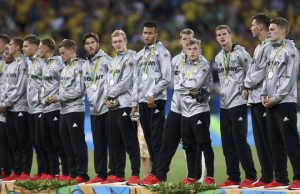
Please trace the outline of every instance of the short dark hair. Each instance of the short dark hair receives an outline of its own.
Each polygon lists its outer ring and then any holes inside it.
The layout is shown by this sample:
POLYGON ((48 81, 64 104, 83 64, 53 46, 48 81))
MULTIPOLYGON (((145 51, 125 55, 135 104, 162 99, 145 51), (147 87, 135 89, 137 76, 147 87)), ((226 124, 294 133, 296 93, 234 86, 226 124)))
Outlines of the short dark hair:
POLYGON ((51 38, 45 38, 47 39, 43 39, 41 42, 43 46, 44 45, 48 47, 51 51, 54 51, 56 46, 55 41, 51 38))
POLYGON ((10 42, 10 37, 6 34, 0 34, 0 40, 4 41, 6 45, 7 44, 10 42))
POLYGON ((76 42, 70 39, 65 39, 59 44, 59 48, 62 48, 63 47, 67 49, 71 49, 75 51, 76 51, 77 47, 77 46, 76 42))
POLYGON ((225 30, 227 30, 229 34, 231 34, 231 30, 229 26, 227 25, 220 25, 216 27, 215 32, 219 30, 227 29, 225 30))
POLYGON ((185 34, 186 35, 190 35, 194 36, 194 31, 190 29, 186 28, 184 29, 180 32, 180 38, 182 38, 182 35, 185 34))
POLYGON ((39 46, 40 42, 40 40, 37 36, 33 34, 29 34, 30 35, 27 35, 24 37, 24 41, 27 41, 32 44, 39 46))
POLYGON ((158 27, 157 24, 153 21, 146 21, 143 25, 143 27, 151 28, 155 28, 155 30, 156 32, 158 27))
POLYGON ((268 28, 270 24, 270 19, 266 14, 262 13, 259 13, 255 14, 253 17, 252 15, 252 20, 256 20, 256 22, 263 25, 266 30, 268 30, 268 28))
POLYGON ((285 30, 286 35, 288 34, 290 30, 290 26, 288 21, 284 18, 280 17, 278 17, 273 19, 269 22, 272 24, 273 23, 279 26, 285 30))
POLYGON ((85 44, 86 39, 91 38, 95 39, 96 42, 99 43, 99 39, 98 35, 92 32, 87 32, 89 33, 84 34, 82 41, 83 41, 83 44, 85 44))
POLYGON ((19 37, 13 37, 11 40, 13 43, 19 47, 21 52, 22 52, 23 44, 23 38, 19 37))

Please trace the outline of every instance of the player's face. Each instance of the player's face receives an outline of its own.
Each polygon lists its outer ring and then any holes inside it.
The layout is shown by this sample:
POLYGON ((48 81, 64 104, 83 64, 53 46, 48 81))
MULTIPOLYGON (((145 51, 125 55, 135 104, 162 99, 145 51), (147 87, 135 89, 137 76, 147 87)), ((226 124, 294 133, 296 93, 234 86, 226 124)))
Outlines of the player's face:
POLYGON ((62 48, 59 48, 59 52, 63 62, 66 62, 72 59, 74 52, 72 49, 68 49, 64 47, 60 47, 62 48))
POLYGON ((197 44, 192 44, 194 45, 190 45, 186 47, 186 53, 188 57, 188 59, 194 61, 198 59, 200 54, 201 54, 201 50, 199 45, 197 44))
POLYGON ((180 45, 182 46, 183 50, 186 50, 185 46, 188 41, 189 40, 193 38, 193 35, 192 34, 186 35, 188 34, 182 34, 180 40, 180 45))
POLYGON ((5 48, 4 56, 5 55, 6 56, 10 55, 9 52, 9 44, 7 44, 5 48))
POLYGON ((88 54, 88 55, 92 56, 96 54, 96 53, 99 49, 99 43, 92 37, 90 37, 86 39, 85 42, 84 47, 86 51, 88 54))
POLYGON ((227 31, 229 30, 225 29, 220 29, 222 30, 217 30, 216 33, 216 39, 218 43, 222 46, 224 46, 232 42, 232 34, 227 31))
POLYGON ((9 44, 7 46, 8 51, 7 54, 9 55, 13 55, 11 56, 15 55, 18 50, 20 50, 20 48, 15 44, 13 40, 11 40, 9 44))
POLYGON ((251 27, 251 29, 250 27, 253 37, 257 37, 259 34, 259 32, 260 24, 257 23, 255 19, 252 21, 251 27))
POLYGON ((9 45, 7 44, 5 48, 4 56, 6 56, 4 58, 6 63, 8 64, 12 62, 14 58, 13 57, 13 56, 9 54, 9 45))
POLYGON ((6 45, 5 40, 4 42, 1 38, 0 40, 0 54, 3 54, 5 51, 6 45))
POLYGON ((158 34, 157 33, 155 28, 151 28, 145 27, 143 29, 143 36, 144 42, 146 45, 150 45, 154 43, 156 39, 158 34))
POLYGON ((121 35, 120 36, 112 37, 112 45, 118 54, 119 53, 120 53, 126 50, 127 48, 126 43, 127 45, 127 39, 121 35))
POLYGON ((48 46, 41 44, 39 47, 39 53, 40 57, 44 58, 46 55, 46 54, 49 50, 48 46))
POLYGON ((22 50, 25 56, 31 57, 32 56, 37 52, 38 48, 38 46, 34 44, 29 43, 28 41, 24 41, 23 43, 23 47, 22 50))
POLYGON ((276 41, 280 39, 280 38, 284 36, 285 33, 283 28, 282 28, 276 24, 272 23, 271 23, 269 27, 269 37, 271 41, 276 41))

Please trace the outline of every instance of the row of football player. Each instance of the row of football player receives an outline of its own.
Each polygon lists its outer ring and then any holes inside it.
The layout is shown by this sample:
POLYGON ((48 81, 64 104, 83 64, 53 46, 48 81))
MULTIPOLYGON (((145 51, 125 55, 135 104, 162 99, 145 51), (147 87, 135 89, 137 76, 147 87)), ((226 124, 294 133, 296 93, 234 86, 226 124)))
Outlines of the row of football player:
MULTIPOLYGON (((54 95, 49 93, 40 103, 45 107, 60 103, 60 115, 46 117, 48 113, 32 112, 29 103, 29 117, 37 115, 35 121, 40 117, 45 120, 53 121, 59 117, 59 135, 62 140, 62 147, 68 159, 68 172, 63 173, 68 178, 76 178, 77 182, 86 182, 89 178, 87 174, 87 161, 83 130, 84 92, 85 88, 91 107, 91 118, 95 150, 95 168, 97 176, 87 183, 98 182, 111 183, 124 181, 125 150, 129 154, 132 166, 132 175, 126 183, 131 184, 155 184, 166 179, 171 159, 175 152, 180 138, 182 138, 187 159, 188 175, 182 183, 191 184, 197 181, 199 177, 197 169, 200 164, 199 152, 204 152, 209 175, 204 179, 204 183, 214 183, 213 153, 209 132, 209 117, 208 95, 210 91, 211 73, 209 64, 201 54, 200 40, 193 39, 193 32, 187 29, 180 32, 180 42, 184 50, 172 59, 169 52, 157 39, 157 25, 152 22, 146 22, 143 29, 145 47, 138 53, 126 49, 126 34, 122 31, 117 31, 112 34, 112 43, 118 54, 111 62, 109 57, 100 50, 98 37, 92 33, 86 34, 83 39, 88 56, 87 62, 76 58, 76 43, 70 40, 64 40, 60 45, 60 55, 65 66, 62 71, 59 84, 54 95), (140 181, 139 177, 139 162, 138 143, 134 123, 130 120, 139 117, 143 128, 150 155, 153 161, 152 174, 140 181), (166 100, 166 88, 173 79, 175 92, 173 96, 171 109, 164 126, 164 107, 166 100), (110 148, 110 175, 106 178, 106 157, 103 153, 103 145, 97 147, 97 142, 107 142, 110 148), (100 137, 99 131, 104 135, 100 137)), ((299 154, 291 150, 299 148, 299 137, 296 126, 296 82, 299 60, 299 53, 292 41, 284 39, 289 31, 289 24, 284 18, 276 18, 271 21, 264 14, 253 17, 252 31, 261 41, 254 54, 253 60, 243 47, 232 42, 232 32, 228 26, 222 24, 216 28, 216 38, 222 49, 215 59, 218 66, 218 72, 221 88, 221 110, 220 114, 222 143, 229 178, 220 186, 225 187, 240 187, 245 188, 257 186, 268 188, 288 188, 288 183, 286 169, 285 153, 281 149, 288 149, 287 154, 290 158, 295 172, 294 183, 289 187, 296 190, 299 186, 298 168, 299 154), (254 133, 257 148, 263 174, 261 179, 257 180, 250 148, 246 141, 247 103, 251 105, 254 133), (246 173, 246 178, 240 185, 239 160, 246 173), (269 29, 269 39, 266 37, 269 29)), ((39 62, 34 57, 37 48, 27 60, 28 67, 27 96, 28 102, 35 99, 30 93, 33 89, 32 82, 38 81, 38 76, 34 74, 39 62)), ((44 68, 42 75, 52 72, 50 59, 46 57, 48 68, 44 68)), ((9 115, 13 121, 20 113, 13 115, 8 108, 6 125, 9 125, 9 115)), ((24 43, 19 45, 26 55, 26 37, 24 43)), ((54 79, 50 76, 44 76, 43 82, 54 79)), ((41 93, 45 94, 50 87, 43 87, 41 93)), ((22 172, 28 175, 25 171, 14 171, 17 176, 22 172)), ((40 55, 44 55, 41 42, 40 55)), ((8 75, 10 81, 15 75, 8 75)), ((6 106, 4 96, 3 111, 6 106)), ((22 61, 15 57, 16 62, 22 61)), ((14 45, 10 44, 8 51, 14 45)), ((11 43, 16 43, 15 39, 11 43)))

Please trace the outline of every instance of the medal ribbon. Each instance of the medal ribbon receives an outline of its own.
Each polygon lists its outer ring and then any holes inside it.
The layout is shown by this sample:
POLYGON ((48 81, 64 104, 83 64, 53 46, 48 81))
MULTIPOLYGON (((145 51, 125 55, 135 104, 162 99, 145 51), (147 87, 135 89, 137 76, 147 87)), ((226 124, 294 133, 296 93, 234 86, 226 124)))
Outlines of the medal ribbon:
POLYGON ((228 79, 228 73, 229 73, 228 69, 231 59, 231 52, 230 50, 228 55, 230 56, 227 57, 227 61, 225 61, 225 57, 226 57, 224 52, 223 54, 223 58, 222 59, 224 70, 224 75, 225 79, 228 79))
POLYGON ((53 59, 52 61, 51 59, 45 64, 47 64, 45 68, 44 75, 47 76, 48 76, 53 59))
POLYGON ((35 68, 36 64, 38 60, 38 57, 36 57, 33 62, 31 66, 30 65, 29 74, 29 85, 30 87, 33 72, 35 68))
POLYGON ((153 46, 148 56, 147 57, 147 61, 145 64, 145 58, 143 58, 143 62, 145 66, 144 73, 145 74, 149 73, 148 72, 148 66, 150 62, 150 59, 153 54, 156 47, 155 45, 154 48, 153 46))
POLYGON ((116 73, 116 71, 120 65, 125 56, 127 52, 126 50, 126 52, 122 57, 118 63, 116 59, 116 61, 113 65, 112 70, 112 74, 111 72, 112 78, 113 81, 116 73))
POLYGON ((182 69, 184 65, 185 59, 184 58, 186 57, 181 57, 180 62, 180 66, 179 70, 181 70, 182 69))
POLYGON ((0 69, 0 73, 2 73, 3 68, 5 64, 5 60, 3 60, 3 62, 1 64, 0 69))
MULTIPOLYGON (((9 73, 10 74, 16 71, 17 65, 20 59, 21 58, 17 58, 11 65, 8 66, 14 66, 11 68, 11 72, 10 70, 9 73)), ((8 77, 7 83, 11 83, 12 76, 9 75, 9 79, 8 77)))
POLYGON ((269 72, 273 72, 274 68, 274 63, 278 57, 279 53, 281 52, 284 47, 284 44, 282 44, 282 45, 277 51, 273 59, 271 65, 271 69, 270 67, 269 72))
POLYGON ((73 61, 70 66, 69 66, 65 69, 64 69, 62 77, 65 79, 60 82, 62 83, 61 86, 63 92, 65 88, 66 79, 67 71, 67 70, 71 67, 75 65, 75 61, 73 61))
POLYGON ((95 67, 93 71, 93 84, 96 84, 97 72, 100 60, 100 56, 99 58, 97 58, 95 67))
POLYGON ((190 78, 195 71, 198 66, 199 68, 199 64, 198 63, 192 67, 186 74, 185 72, 185 78, 188 79, 190 78))

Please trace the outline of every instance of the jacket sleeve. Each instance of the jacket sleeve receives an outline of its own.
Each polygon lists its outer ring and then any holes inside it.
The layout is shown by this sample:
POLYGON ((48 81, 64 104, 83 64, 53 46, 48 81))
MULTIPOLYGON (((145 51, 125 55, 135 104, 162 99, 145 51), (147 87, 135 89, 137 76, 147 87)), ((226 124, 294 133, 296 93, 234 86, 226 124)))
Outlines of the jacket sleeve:
POLYGON ((179 78, 175 81, 174 86, 174 90, 180 94, 185 95, 189 94, 190 92, 191 91, 187 91, 185 87, 183 85, 185 81, 184 77, 185 71, 184 67, 179 74, 178 77, 179 78))
POLYGON ((133 85, 132 106, 137 106, 139 98, 138 94, 139 80, 140 66, 138 64, 137 55, 135 59, 133 59, 137 62, 133 65, 133 85))
POLYGON ((5 107, 10 107, 12 106, 22 97, 25 92, 26 94, 27 86, 27 81, 28 77, 27 64, 24 62, 26 61, 21 61, 21 63, 18 69, 18 79, 16 85, 11 84, 8 89, 5 96, 7 97, 4 99, 4 103, 5 107))
POLYGON ((123 65, 120 71, 120 77, 116 85, 108 91, 107 96, 108 97, 110 97, 115 98, 128 91, 131 86, 132 88, 133 76, 133 68, 136 63, 135 58, 135 57, 131 58, 130 58, 127 63, 123 64, 123 65))
POLYGON ((238 59, 240 64, 241 64, 244 71, 244 76, 241 77, 239 81, 240 87, 241 87, 240 90, 244 89, 245 88, 245 84, 244 82, 246 75, 247 72, 251 63, 252 63, 252 57, 248 54, 250 53, 246 52, 243 48, 242 50, 239 54, 238 59))
POLYGON ((69 87, 65 88, 63 92, 59 94, 59 100, 62 101, 66 102, 71 101, 80 97, 83 95, 84 95, 85 90, 85 86, 84 81, 82 69, 82 64, 77 64, 77 66, 74 75, 75 77, 71 86, 72 87, 69 87))
POLYGON ((178 57, 173 57, 171 61, 171 79, 170 84, 169 84, 171 88, 175 88, 174 87, 175 82, 174 84, 175 79, 174 81, 175 73, 175 68, 177 60, 175 59, 178 57))
POLYGON ((6 74, 7 64, 6 64, 3 66, 1 79, 2 83, 0 85, 1 85, 0 94, 0 101, 2 101, 4 97, 5 85, 6 81, 7 77, 6 79, 6 74))
POLYGON ((89 69, 89 62, 90 61, 86 60, 82 68, 83 77, 84 81, 85 88, 87 89, 91 86, 92 82, 92 80, 89 69))
POLYGON ((267 86, 266 88, 267 83, 267 79, 264 79, 261 92, 261 96, 267 96, 267 86))
POLYGON ((109 85, 107 84, 109 84, 108 81, 110 75, 110 71, 112 67, 112 60, 111 58, 107 58, 103 61, 104 73, 105 78, 104 89, 104 96, 107 96, 108 88, 109 85))
POLYGON ((165 90, 168 86, 171 80, 171 57, 169 51, 165 50, 164 49, 163 53, 159 53, 158 56, 158 62, 160 66, 161 74, 161 76, 157 83, 155 85, 153 89, 149 94, 149 96, 151 96, 155 98, 157 96, 165 90))
POLYGON ((251 89, 255 89, 259 83, 262 83, 265 78, 266 72, 266 67, 267 59, 268 49, 266 46, 259 54, 257 58, 253 60, 251 65, 247 72, 244 82, 245 87, 251 89), (252 69, 255 68, 256 66, 256 69, 252 69))
POLYGON ((42 87, 43 89, 43 69, 46 65, 46 64, 45 60, 40 58, 39 62, 38 66, 39 65, 38 67, 40 71, 40 72, 39 76, 41 80, 38 84, 39 85, 38 88, 39 86, 38 91, 38 98, 41 104, 42 102, 43 104, 43 97, 42 95, 43 91, 42 87))
POLYGON ((279 86, 275 94, 273 95, 272 100, 273 102, 277 103, 284 99, 292 89, 295 84, 296 82, 297 84, 297 79, 299 67, 299 51, 295 49, 289 51, 285 54, 285 58, 286 64, 285 63, 286 68, 284 73, 279 79, 281 84, 279 86))
POLYGON ((55 66, 54 67, 56 79, 60 80, 62 70, 64 69, 64 64, 60 61, 59 60, 55 60, 55 66))

